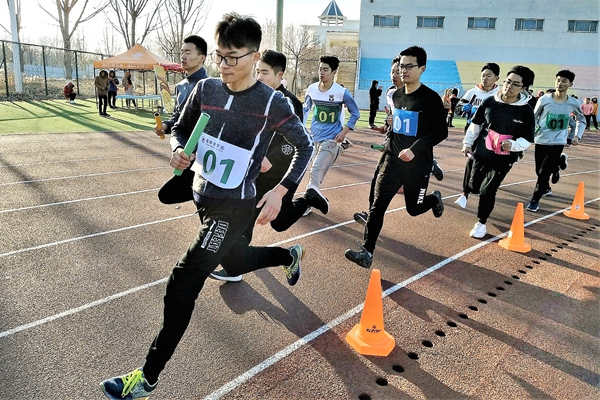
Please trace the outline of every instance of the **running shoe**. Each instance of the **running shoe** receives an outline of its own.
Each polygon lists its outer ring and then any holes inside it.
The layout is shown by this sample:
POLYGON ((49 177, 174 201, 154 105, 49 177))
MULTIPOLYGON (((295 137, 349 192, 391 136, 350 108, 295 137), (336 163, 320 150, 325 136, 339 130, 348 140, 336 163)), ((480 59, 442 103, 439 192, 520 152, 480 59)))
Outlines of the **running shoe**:
POLYGON ((477 222, 474 226, 472 230, 470 232, 470 237, 477 238, 479 239, 484 237, 485 236, 487 232, 486 225, 479 222, 477 222))
POLYGON ((329 210, 329 204, 328 200, 321 192, 317 187, 311 184, 307 186, 307 189, 304 197, 307 200, 310 207, 314 207, 324 214, 327 214, 329 210))
POLYGON ((312 211, 311 207, 307 207, 307 208, 304 212, 302 216, 304 217, 310 214, 312 211))
POLYGON ((340 144, 340 145, 344 150, 348 149, 348 148, 353 146, 353 144, 349 139, 345 138, 344 139, 340 144))
POLYGON ((434 158, 432 168, 432 173, 434 176, 438 181, 442 181, 444 177, 444 172, 439 166, 436 160, 434 158))
POLYGON ((431 194, 437 198, 437 204, 432 207, 432 211, 434 215, 436 218, 440 218, 443 214, 444 210, 444 207, 441 194, 438 190, 434 190, 431 194))
POLYGON ((560 170, 557 171, 552 173, 551 178, 552 185, 553 184, 555 184, 559 182, 560 178, 560 170))
POLYGON ((551 188, 549 187, 544 193, 542 196, 543 197, 548 197, 553 195, 553 192, 551 188))
POLYGON ((301 267, 300 263, 305 254, 305 250, 302 245, 296 244, 288 249, 294 261, 288 266, 281 266, 285 272, 288 283, 290 286, 294 286, 297 282, 301 274, 301 267))
POLYGON ((358 242, 357 243, 361 249, 360 251, 355 251, 351 249, 347 249, 345 252, 345 257, 349 260, 362 267, 368 269, 372 266, 372 258, 373 258, 372 254, 365 249, 363 245, 358 242))
POLYGON ((467 205, 468 199, 463 193, 454 203, 459 205, 460 207, 464 209, 467 205))
POLYGON ((216 280, 230 282, 238 282, 242 280, 242 275, 235 276, 231 276, 223 269, 219 269, 221 270, 216 270, 212 272, 209 276, 209 278, 216 280))
POLYGON ((530 201, 526 207, 527 210, 533 212, 537 212, 539 209, 539 202, 530 201))
POLYGON ((111 378, 101 382, 100 386, 105 396, 112 400, 124 400, 148 399, 151 393, 156 387, 157 384, 151 385, 146 380, 141 367, 123 376, 111 378))
POLYGON ((564 153, 561 153, 560 159, 559 166, 561 170, 565 170, 568 166, 568 158, 569 158, 568 154, 564 153))
POLYGON ((359 212, 354 214, 353 216, 355 221, 363 225, 366 225, 368 215, 367 212, 363 211, 364 212, 359 212))

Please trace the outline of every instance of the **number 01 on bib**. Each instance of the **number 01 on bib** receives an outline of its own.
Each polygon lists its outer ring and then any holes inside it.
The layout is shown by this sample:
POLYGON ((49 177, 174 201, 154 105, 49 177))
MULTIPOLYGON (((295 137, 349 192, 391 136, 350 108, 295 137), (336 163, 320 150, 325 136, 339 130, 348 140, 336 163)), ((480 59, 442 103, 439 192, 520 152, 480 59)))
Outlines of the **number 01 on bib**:
POLYGON ((199 141, 196 155, 196 159, 191 169, 199 174, 209 182, 223 189, 233 189, 239 186, 245 177, 252 158, 252 151, 244 149, 206 134, 201 136, 199 141))

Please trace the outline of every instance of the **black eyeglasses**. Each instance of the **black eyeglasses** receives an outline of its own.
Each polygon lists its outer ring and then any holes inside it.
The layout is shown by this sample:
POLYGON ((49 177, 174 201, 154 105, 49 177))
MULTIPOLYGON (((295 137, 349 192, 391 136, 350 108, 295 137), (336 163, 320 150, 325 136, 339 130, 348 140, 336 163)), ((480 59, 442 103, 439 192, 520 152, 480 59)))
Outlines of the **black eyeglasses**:
POLYGON ((238 64, 238 60, 246 56, 255 52, 257 52, 253 50, 241 56, 223 56, 215 52, 210 53, 209 55, 212 61, 217 64, 219 65, 224 61, 227 66, 235 66, 238 64))
POLYGON ((398 68, 398 70, 405 70, 409 71, 414 68, 420 66, 417 64, 408 64, 406 65, 400 64, 398 68))
POLYGON ((516 88, 522 88, 524 85, 520 83, 509 81, 511 80, 506 80, 502 82, 508 86, 510 86, 516 88))

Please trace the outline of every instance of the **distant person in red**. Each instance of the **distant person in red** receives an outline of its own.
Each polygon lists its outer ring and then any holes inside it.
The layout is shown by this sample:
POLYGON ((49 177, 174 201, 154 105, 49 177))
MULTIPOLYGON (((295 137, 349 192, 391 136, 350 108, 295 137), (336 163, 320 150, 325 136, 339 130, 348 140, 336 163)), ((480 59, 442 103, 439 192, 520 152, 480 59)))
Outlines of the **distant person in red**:
POLYGON ((75 104, 75 99, 77 95, 74 90, 74 85, 71 81, 64 87, 63 92, 65 97, 69 100, 71 104, 75 104))

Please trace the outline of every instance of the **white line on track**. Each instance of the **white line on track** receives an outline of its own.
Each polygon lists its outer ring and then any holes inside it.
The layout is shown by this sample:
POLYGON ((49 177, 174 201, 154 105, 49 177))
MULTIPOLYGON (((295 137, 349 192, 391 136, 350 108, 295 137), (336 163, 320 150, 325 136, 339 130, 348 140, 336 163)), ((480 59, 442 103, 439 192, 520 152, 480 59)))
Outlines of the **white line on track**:
POLYGON ((69 164, 84 162, 97 161, 108 161, 112 160, 121 159, 140 157, 167 156, 170 157, 170 153, 150 153, 148 154, 143 154, 135 156, 125 155, 127 156, 103 157, 90 158, 76 159, 71 159, 64 161, 59 160, 53 161, 48 161, 16 164, 0 165, 0 168, 8 168, 29 166, 42 165, 64 164, 68 163, 69 164))

